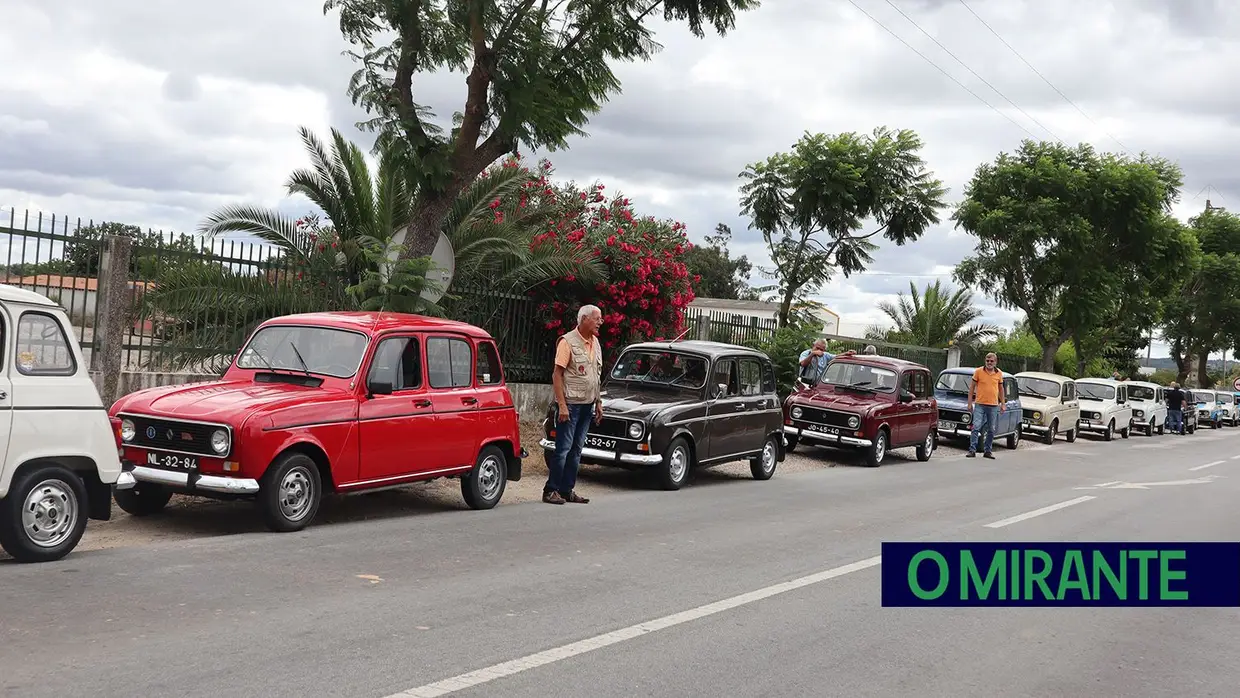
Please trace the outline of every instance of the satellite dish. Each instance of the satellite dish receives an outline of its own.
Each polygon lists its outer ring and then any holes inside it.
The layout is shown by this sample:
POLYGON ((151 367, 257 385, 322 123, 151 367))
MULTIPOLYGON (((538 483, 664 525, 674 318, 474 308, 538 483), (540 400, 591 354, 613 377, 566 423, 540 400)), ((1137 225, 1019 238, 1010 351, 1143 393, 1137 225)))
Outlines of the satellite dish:
MULTIPOLYGON (((428 280, 435 282, 438 288, 428 288, 422 292, 421 297, 432 303, 438 302, 445 293, 454 276, 455 268, 455 251, 447 236, 441 233, 431 255, 432 268, 426 273, 428 280)), ((393 233, 385 254, 387 262, 381 270, 382 279, 387 280, 390 268, 397 262, 408 231, 408 226, 402 226, 393 233)))

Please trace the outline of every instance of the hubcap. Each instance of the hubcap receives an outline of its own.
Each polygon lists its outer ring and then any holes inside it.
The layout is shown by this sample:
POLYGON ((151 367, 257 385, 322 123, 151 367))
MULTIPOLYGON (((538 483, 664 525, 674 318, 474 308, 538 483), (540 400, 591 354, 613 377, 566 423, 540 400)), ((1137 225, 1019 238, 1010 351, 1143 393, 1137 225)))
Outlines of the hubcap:
POLYGON ((682 447, 678 447, 672 451, 669 463, 669 471, 671 476, 674 481, 680 481, 686 472, 687 466, 687 453, 682 447))
POLYGON ((279 502, 281 511, 285 518, 291 521, 299 521, 307 515, 313 500, 313 482, 308 471, 303 467, 298 466, 292 469, 285 475, 280 484, 279 493, 280 497, 279 502))
POLYGON ((933 451, 934 445, 934 437, 933 433, 929 433, 926 438, 924 446, 925 446, 925 449, 928 453, 933 451))
POLYGON ((22 523, 29 540, 40 547, 49 548, 57 546, 70 536, 75 526, 79 513, 78 503, 71 487, 60 479, 53 479, 39 483, 26 498, 22 512, 22 523))
POLYGON ((775 446, 771 441, 768 441, 764 447, 762 455, 762 468, 764 472, 768 472, 774 468, 776 459, 775 446))
POLYGON ((875 448, 876 460, 881 461, 885 454, 885 436, 881 431, 876 437, 875 448))
POLYGON ((479 483, 481 492, 484 498, 489 499, 493 498, 498 492, 501 484, 501 476, 499 459, 494 456, 489 456, 479 465, 479 483))

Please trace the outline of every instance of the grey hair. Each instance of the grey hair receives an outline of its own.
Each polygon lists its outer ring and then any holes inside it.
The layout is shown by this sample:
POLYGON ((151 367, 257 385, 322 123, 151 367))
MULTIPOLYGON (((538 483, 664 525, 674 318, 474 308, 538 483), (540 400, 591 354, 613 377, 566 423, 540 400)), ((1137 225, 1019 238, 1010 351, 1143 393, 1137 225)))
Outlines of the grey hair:
POLYGON ((579 310, 577 316, 577 321, 580 322, 587 317, 597 313, 601 315, 601 310, 597 306, 590 304, 582 306, 579 310))

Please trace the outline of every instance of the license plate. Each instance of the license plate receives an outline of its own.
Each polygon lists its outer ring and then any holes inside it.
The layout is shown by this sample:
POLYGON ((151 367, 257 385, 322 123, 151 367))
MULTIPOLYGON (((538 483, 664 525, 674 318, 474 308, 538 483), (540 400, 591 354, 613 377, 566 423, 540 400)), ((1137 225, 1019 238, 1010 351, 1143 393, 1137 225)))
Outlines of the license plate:
POLYGON ((198 458, 194 456, 164 453, 148 452, 146 459, 147 465, 162 468, 176 470, 188 470, 198 468, 198 458))
POLYGON ((808 431, 834 435, 839 435, 841 432, 840 428, 815 424, 808 424, 803 428, 808 431))
POLYGON ((1080 419, 1079 421, 1081 424, 1089 426, 1094 424, 1094 421, 1089 419, 1080 419))
POLYGON ((616 443, 616 439, 607 438, 596 436, 586 436, 585 446, 602 449, 614 449, 616 443))
POLYGON ((940 420, 938 422, 938 429, 945 431, 954 431, 956 428, 956 422, 940 420))

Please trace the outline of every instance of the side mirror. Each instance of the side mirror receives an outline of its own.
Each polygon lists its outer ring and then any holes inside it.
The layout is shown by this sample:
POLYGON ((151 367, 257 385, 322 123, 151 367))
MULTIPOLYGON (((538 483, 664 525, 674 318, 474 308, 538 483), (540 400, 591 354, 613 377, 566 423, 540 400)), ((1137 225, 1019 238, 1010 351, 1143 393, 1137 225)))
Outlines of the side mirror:
POLYGON ((381 395, 389 395, 393 393, 394 388, 392 383, 383 381, 369 381, 367 384, 367 391, 370 396, 381 395))
POLYGON ((913 402, 914 396, 910 391, 901 390, 899 398, 900 402, 905 403, 913 402))

